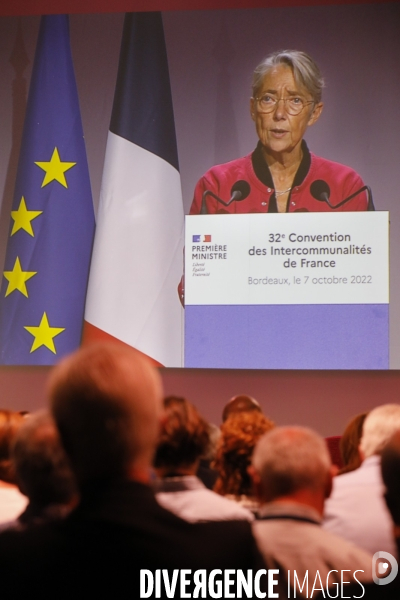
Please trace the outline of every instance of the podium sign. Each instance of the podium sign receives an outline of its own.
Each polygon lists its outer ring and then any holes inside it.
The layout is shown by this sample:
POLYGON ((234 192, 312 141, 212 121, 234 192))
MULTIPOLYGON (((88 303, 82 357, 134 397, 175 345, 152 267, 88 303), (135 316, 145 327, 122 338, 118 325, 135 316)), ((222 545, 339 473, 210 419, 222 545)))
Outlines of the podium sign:
POLYGON ((388 244, 389 216, 387 212, 345 212, 337 213, 248 214, 240 215, 199 215, 186 217, 185 274, 185 367, 233 368, 350 369, 385 369, 389 367, 389 275, 388 244))

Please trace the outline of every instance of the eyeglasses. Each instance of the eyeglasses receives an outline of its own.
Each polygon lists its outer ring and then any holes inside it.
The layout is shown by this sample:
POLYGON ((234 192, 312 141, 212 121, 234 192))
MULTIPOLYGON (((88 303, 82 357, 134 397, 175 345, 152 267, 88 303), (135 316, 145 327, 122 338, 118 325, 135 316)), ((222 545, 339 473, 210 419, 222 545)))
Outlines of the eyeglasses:
POLYGON ((258 107, 259 112, 264 113, 269 113, 273 112, 276 108, 279 101, 283 101, 286 112, 290 115, 295 116, 301 113, 305 106, 311 104, 315 104, 315 101, 305 101, 300 97, 296 96, 292 96, 284 98, 276 98, 269 94, 265 94, 259 97, 255 97, 258 107))

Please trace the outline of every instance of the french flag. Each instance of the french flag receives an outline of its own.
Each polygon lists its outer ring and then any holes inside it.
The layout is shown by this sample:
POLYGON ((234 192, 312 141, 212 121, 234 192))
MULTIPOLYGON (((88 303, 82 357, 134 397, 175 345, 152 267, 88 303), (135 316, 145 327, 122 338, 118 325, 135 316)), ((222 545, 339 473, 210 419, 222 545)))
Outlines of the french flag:
POLYGON ((107 146, 86 306, 83 344, 106 339, 116 339, 138 349, 159 365, 174 367, 182 366, 182 308, 178 297, 177 286, 182 274, 183 235, 184 219, 172 101, 167 58, 161 13, 128 13, 125 18, 116 88, 107 146))

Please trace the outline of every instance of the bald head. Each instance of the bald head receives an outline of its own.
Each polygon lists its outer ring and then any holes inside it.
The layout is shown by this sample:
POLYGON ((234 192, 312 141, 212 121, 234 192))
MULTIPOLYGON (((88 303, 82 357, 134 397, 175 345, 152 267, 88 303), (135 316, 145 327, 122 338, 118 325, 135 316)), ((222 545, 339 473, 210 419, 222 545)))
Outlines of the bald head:
POLYGON ((94 480, 125 477, 132 468, 147 469, 151 463, 157 439, 162 405, 162 389, 159 375, 146 358, 132 348, 116 344, 98 344, 79 350, 60 363, 53 371, 49 386, 51 409, 64 445, 78 479, 82 483, 94 480))
POLYGON ((330 476, 331 462, 328 450, 324 439, 310 429, 299 427, 277 427, 264 435, 257 444, 253 456, 252 464, 259 476, 265 501, 271 501, 284 496, 288 496, 302 490, 320 491, 324 493, 330 476))
POLYGON ((224 423, 231 414, 235 414, 241 412, 249 412, 256 411, 262 413, 261 407, 257 401, 253 398, 249 396, 242 394, 243 395, 238 395, 231 398, 224 408, 222 416, 222 420, 224 423))

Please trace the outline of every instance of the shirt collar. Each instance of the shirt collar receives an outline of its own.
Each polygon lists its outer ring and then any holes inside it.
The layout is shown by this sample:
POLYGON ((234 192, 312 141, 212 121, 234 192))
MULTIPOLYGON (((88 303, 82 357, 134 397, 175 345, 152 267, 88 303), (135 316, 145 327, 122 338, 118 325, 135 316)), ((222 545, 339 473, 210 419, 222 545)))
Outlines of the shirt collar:
POLYGON ((205 488, 204 484, 195 476, 179 476, 175 477, 168 477, 156 479, 153 483, 153 489, 155 493, 164 492, 164 493, 202 489, 205 488))
POLYGON ((287 518, 291 516, 295 518, 303 518, 312 521, 319 525, 322 521, 321 517, 317 511, 311 507, 295 502, 270 502, 262 505, 259 511, 259 516, 262 520, 263 517, 273 517, 277 519, 282 518, 287 518))

